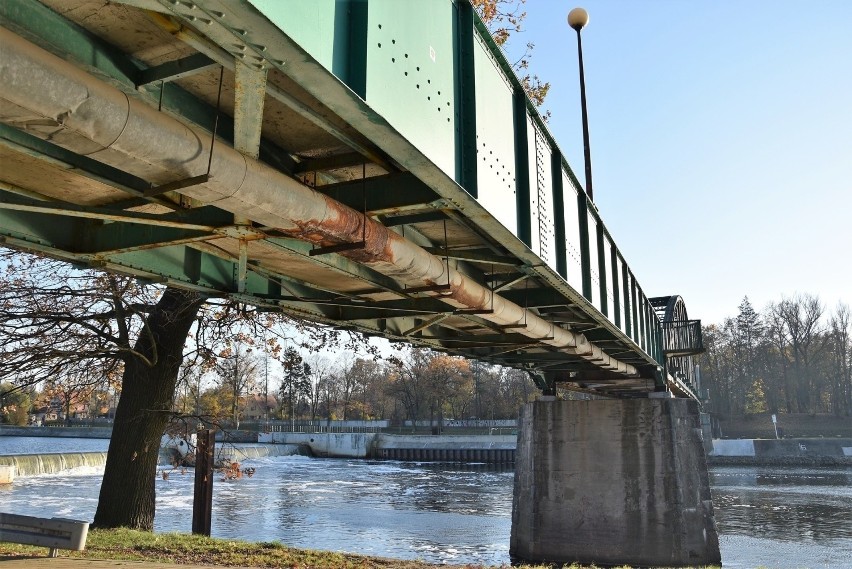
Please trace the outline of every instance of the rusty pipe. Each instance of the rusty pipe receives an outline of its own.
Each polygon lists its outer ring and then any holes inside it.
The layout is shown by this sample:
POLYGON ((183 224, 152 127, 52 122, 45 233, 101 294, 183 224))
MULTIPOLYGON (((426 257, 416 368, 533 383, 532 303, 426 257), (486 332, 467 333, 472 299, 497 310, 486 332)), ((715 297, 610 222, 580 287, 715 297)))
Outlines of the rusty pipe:
MULTIPOLYGON (((499 325, 522 325, 516 332, 559 350, 586 359, 601 368, 629 376, 639 375, 635 367, 605 354, 582 335, 560 327, 503 298, 376 221, 223 144, 214 145, 208 182, 181 190, 183 194, 279 230, 293 237, 315 243, 357 242, 365 237, 365 249, 341 253, 409 286, 449 285, 449 292, 435 296, 456 309, 491 310, 481 317, 499 325)), ((210 149, 209 135, 197 127, 186 125, 111 86, 10 32, 0 27, 0 117, 2 121, 65 148, 159 184, 205 173, 210 149)))

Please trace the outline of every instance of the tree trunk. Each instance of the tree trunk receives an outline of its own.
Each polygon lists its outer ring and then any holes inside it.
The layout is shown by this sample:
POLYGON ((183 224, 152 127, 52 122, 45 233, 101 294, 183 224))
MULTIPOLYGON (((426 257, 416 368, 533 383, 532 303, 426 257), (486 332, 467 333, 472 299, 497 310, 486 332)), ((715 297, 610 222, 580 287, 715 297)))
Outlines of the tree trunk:
POLYGON ((155 363, 149 366, 140 358, 131 356, 126 363, 122 380, 122 393, 117 409, 98 504, 93 523, 95 527, 124 527, 152 531, 155 511, 155 480, 161 437, 169 420, 185 343, 189 331, 204 300, 199 294, 168 287, 149 316, 134 349, 155 363))

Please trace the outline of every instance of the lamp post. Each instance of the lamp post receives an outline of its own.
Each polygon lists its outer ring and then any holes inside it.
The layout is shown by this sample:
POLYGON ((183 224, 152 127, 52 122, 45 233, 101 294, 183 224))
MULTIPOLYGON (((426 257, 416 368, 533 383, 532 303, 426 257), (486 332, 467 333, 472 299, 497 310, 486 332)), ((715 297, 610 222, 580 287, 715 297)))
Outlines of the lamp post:
POLYGON ((569 26, 576 31, 577 35, 581 100, 582 119, 584 147, 585 171, 586 191, 591 201, 593 201, 593 191, 590 152, 588 121, 586 99, 581 34, 581 30, 589 22, 589 17, 586 10, 578 7, 570 11, 567 18, 569 26))

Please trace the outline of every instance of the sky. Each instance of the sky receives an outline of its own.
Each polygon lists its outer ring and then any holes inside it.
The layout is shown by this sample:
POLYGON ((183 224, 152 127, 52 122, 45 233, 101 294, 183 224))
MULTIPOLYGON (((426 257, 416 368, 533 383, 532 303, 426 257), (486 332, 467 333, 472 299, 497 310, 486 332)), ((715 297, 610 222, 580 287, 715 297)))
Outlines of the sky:
MULTIPOLYGON (((800 293, 818 295, 829 313, 841 302, 852 305, 852 50, 852 1, 842 0, 809 2, 769 1, 582 0, 591 20, 582 32, 595 202, 607 227, 648 297, 680 293, 691 317, 713 324, 735 315, 745 295, 756 309, 800 293)), ((524 30, 511 38, 510 55, 529 40, 535 44, 530 69, 552 85, 544 107, 552 113, 548 126, 581 183, 584 171, 576 35, 566 22, 567 13, 579 4, 553 0, 527 0, 524 30)))

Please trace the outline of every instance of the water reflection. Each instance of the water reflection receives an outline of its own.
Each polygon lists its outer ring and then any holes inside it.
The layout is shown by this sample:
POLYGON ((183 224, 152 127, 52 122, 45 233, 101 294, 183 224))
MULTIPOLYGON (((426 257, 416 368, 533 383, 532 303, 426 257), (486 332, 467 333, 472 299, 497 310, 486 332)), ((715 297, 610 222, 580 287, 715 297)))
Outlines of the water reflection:
POLYGON ((779 540, 796 541, 806 540, 818 542, 839 539, 852 539, 852 469, 810 469, 714 468, 711 472, 715 513, 720 532, 724 534, 742 534, 779 540))

